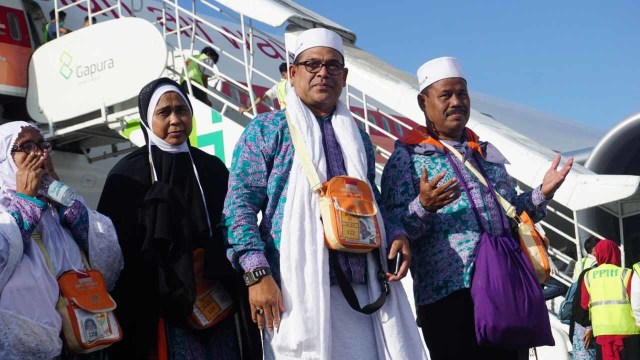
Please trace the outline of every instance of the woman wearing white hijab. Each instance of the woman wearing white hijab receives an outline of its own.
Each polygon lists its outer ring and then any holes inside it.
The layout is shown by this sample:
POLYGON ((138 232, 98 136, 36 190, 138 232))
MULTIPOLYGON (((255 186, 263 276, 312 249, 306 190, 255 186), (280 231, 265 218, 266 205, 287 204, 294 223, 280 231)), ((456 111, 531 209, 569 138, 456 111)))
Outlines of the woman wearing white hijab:
POLYGON ((57 277, 67 271, 84 269, 81 250, 87 254, 92 267, 102 272, 108 287, 113 286, 122 267, 122 256, 113 227, 109 219, 87 208, 82 199, 78 196, 69 207, 55 203, 44 196, 42 181, 44 174, 57 179, 50 156, 51 144, 45 141, 37 128, 29 123, 18 121, 0 125, 0 359, 48 359, 58 356, 62 352, 61 329, 61 319, 56 309, 59 291, 57 277), (55 276, 48 267, 44 255, 36 243, 36 239, 40 237, 55 272, 55 276))

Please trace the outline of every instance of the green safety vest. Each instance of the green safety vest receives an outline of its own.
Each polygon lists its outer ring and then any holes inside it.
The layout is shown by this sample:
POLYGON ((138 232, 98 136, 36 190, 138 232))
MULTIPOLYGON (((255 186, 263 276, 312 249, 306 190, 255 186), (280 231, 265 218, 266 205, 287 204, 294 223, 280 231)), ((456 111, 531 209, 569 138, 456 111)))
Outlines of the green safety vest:
MULTIPOLYGON (((187 67, 187 74, 190 80, 195 82, 203 86, 204 86, 203 78, 203 74, 200 69, 198 61, 197 62, 190 59, 186 61, 187 67)), ((203 61, 209 57, 205 54, 199 54, 192 57, 198 60, 203 61)), ((181 84, 183 80, 183 76, 181 76, 181 84)))
POLYGON ((43 35, 44 42, 42 43, 45 43, 49 41, 49 30, 51 23, 52 22, 48 22, 45 26, 44 31, 44 37, 43 35))
POLYGON ((610 264, 602 264, 596 268, 588 271, 584 278, 586 288, 590 296, 590 302, 589 309, 593 330, 594 336, 605 335, 627 335, 640 334, 640 328, 636 325, 629 298, 627 292, 627 286, 631 280, 632 270, 623 268, 610 264))
POLYGON ((287 93, 287 87, 288 79, 282 79, 281 81, 277 83, 276 88, 277 98, 280 105, 280 109, 282 109, 286 108, 286 103, 285 101, 287 93))
POLYGON ((633 269, 638 275, 640 278, 640 262, 633 264, 633 269))

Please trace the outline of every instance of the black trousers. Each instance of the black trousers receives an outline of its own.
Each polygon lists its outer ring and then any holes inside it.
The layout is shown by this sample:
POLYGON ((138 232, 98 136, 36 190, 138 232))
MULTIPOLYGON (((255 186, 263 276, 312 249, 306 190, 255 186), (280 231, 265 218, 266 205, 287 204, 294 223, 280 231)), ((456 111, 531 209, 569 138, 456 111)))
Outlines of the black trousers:
POLYGON ((476 339, 475 332, 473 304, 469 289, 457 291, 434 303, 418 306, 418 322, 422 329, 423 335, 430 354, 431 360, 458 360, 476 359, 499 360, 517 360, 524 356, 526 350, 521 351, 479 346, 476 339))

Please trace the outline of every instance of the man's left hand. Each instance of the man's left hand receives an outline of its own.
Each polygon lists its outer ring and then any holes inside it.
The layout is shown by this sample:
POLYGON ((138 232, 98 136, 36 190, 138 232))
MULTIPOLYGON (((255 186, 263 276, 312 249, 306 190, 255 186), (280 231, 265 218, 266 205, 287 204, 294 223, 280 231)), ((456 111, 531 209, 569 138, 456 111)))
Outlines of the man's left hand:
POLYGON ((561 158, 560 154, 557 154, 554 159, 550 168, 546 173, 543 179, 541 190, 542 194, 545 199, 551 199, 560 186, 561 186, 572 167, 573 163, 573 158, 569 158, 569 159, 560 171, 557 169, 561 158))
POLYGON ((388 259, 392 259, 395 258, 398 252, 401 252, 403 256, 403 261, 400 267, 397 275, 387 272, 386 274, 389 281, 398 281, 405 277, 409 269, 411 262, 411 256, 410 247, 408 239, 404 236, 396 239, 392 242, 389 250, 388 259))

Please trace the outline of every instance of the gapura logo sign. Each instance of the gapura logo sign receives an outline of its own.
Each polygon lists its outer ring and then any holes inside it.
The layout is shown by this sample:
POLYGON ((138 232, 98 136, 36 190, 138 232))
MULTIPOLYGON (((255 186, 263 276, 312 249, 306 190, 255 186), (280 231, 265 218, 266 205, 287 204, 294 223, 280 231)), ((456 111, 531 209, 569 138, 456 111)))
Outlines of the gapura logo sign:
POLYGON ((63 51, 60 56, 59 58, 61 66, 60 67, 59 72, 61 76, 67 80, 70 78, 73 72, 71 65, 73 59, 71 55, 65 51, 63 51))
POLYGON ((71 78, 74 74, 79 79, 84 79, 91 78, 102 72, 115 68, 115 62, 113 58, 103 59, 90 64, 80 64, 76 66, 72 65, 73 58, 67 51, 63 51, 60 56, 60 67, 59 72, 62 77, 67 80, 71 78))

